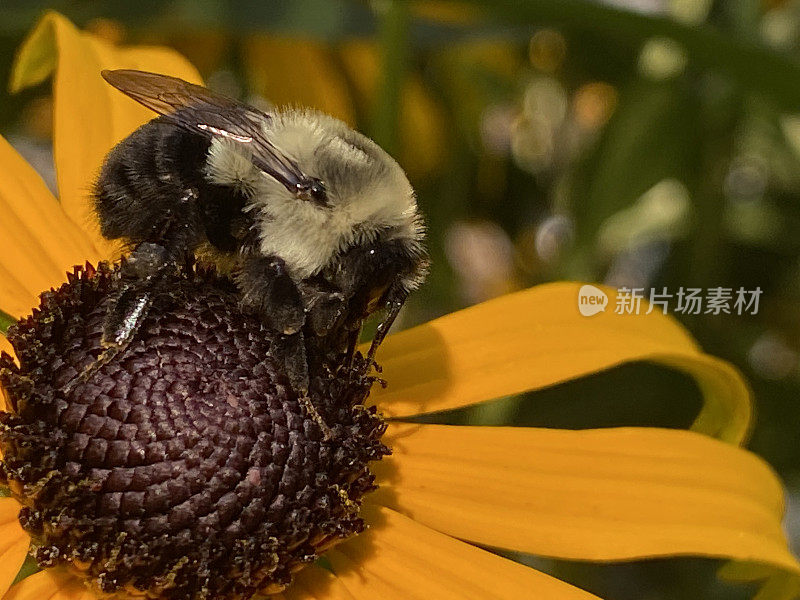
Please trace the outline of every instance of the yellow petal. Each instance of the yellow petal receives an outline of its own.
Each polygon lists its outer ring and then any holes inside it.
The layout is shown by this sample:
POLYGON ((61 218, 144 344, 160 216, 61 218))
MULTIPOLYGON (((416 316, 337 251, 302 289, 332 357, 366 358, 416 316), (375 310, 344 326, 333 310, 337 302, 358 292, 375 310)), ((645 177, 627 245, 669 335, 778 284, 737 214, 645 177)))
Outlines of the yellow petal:
POLYGON ((16 577, 26 557, 30 543, 29 535, 21 528, 18 518, 20 507, 19 503, 11 498, 0 498, 0 598, 7 591, 16 577))
POLYGON ((590 599, 594 596, 533 569, 495 555, 432 530, 392 510, 381 507, 365 506, 363 514, 371 528, 354 539, 337 547, 328 554, 336 575, 356 600, 430 600, 479 600, 535 598, 539 600, 590 599))
POLYGON ((373 498, 438 531, 485 545, 562 558, 607 561, 659 556, 696 555, 755 561, 800 574, 800 567, 788 549, 781 525, 783 509, 781 484, 766 464, 752 453, 692 432, 649 428, 626 428, 576 431, 505 427, 465 427, 432 425, 390 424, 387 443, 394 449, 392 457, 375 466, 381 486, 373 498))
POLYGON ((97 596, 76 577, 64 568, 52 568, 34 574, 15 584, 3 598, 3 600, 97 600, 97 596))
POLYGON ((10 343, 4 335, 0 333, 0 352, 4 352, 12 356, 15 356, 14 350, 10 343))
POLYGON ((324 569, 313 565, 302 570, 288 589, 282 594, 286 600, 355 600, 339 579, 324 569))
POLYGON ((16 317, 29 313, 39 293, 64 282, 66 271, 76 264, 82 264, 87 260, 96 261, 99 257, 88 238, 71 222, 37 173, 11 146, 6 140, 0 137, 0 309, 16 317))
POLYGON ((62 15, 50 11, 41 20, 20 48, 12 75, 12 91, 39 83, 55 70, 54 91, 54 151, 60 199, 66 212, 77 226, 88 233, 97 249, 106 256, 112 256, 115 248, 101 237, 92 211, 89 193, 106 153, 118 142, 155 115, 104 82, 99 73, 104 69, 131 68, 170 74, 194 82, 201 80, 191 64, 173 50, 155 47, 117 47, 90 34, 79 31, 62 15))
POLYGON ((648 315, 615 315, 613 291, 608 290, 611 309, 588 318, 580 315, 577 305, 579 283, 557 283, 540 286, 483 303, 389 337, 377 355, 389 387, 373 390, 373 398, 385 414, 393 418, 460 407, 552 385, 633 361, 652 361, 685 371, 696 379, 704 394, 705 405, 694 426, 695 430, 735 443, 743 441, 749 428, 752 411, 750 393, 740 374, 729 364, 701 352, 687 332, 674 320, 655 311, 648 315))
POLYGON ((21 281, 15 278, 0 259, 0 309, 13 316, 20 316, 29 313, 32 307, 38 305, 37 295, 32 291, 21 281))

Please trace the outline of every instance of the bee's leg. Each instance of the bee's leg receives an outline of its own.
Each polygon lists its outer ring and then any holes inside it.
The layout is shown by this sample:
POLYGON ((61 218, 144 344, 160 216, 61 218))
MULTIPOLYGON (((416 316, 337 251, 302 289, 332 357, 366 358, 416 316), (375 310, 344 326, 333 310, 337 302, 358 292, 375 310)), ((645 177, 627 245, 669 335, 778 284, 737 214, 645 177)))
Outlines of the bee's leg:
POLYGON ((115 347, 107 347, 100 355, 97 359, 85 368, 77 375, 67 382, 63 389, 65 393, 69 393, 79 384, 88 382, 95 373, 103 366, 115 358, 124 348, 122 345, 115 347))
POLYGON ((279 336, 275 342, 275 348, 272 354, 284 363, 288 379, 297 396, 299 402, 305 412, 320 428, 325 439, 331 439, 332 432, 314 405, 309 395, 309 388, 310 384, 304 335, 301 331, 294 334, 279 336))
POLYGON ((396 319, 401 309, 405 302, 407 296, 406 292, 391 294, 385 305, 386 311, 384 318, 378 326, 367 355, 364 369, 367 371, 375 364, 374 358, 378 348, 385 338, 389 330, 396 319))
POLYGON ((188 187, 180 197, 178 209, 170 209, 155 234, 158 243, 140 242, 120 268, 121 289, 111 306, 105 318, 102 341, 103 347, 124 349, 133 337, 147 314, 154 294, 161 289, 168 275, 178 272, 180 268, 191 269, 194 258, 192 249, 196 247, 203 234, 194 200, 197 196, 196 190, 188 187), (176 215, 177 211, 183 213, 180 217, 176 215))
POLYGON ((243 308, 257 314, 266 327, 277 333, 271 354, 284 365, 287 378, 307 416, 317 423, 326 439, 330 439, 332 432, 314 405, 309 395, 310 379, 305 337, 303 327, 306 321, 305 305, 297 286, 289 275, 283 260, 277 257, 249 256, 243 260, 237 281, 241 292, 243 308))
MULTIPOLYGON (((162 289, 169 274, 178 271, 183 263, 190 268, 193 252, 204 235, 201 216, 197 205, 198 191, 193 186, 182 190, 175 207, 171 202, 164 212, 160 221, 150 222, 148 209, 133 211, 135 218, 128 215, 103 234, 111 233, 113 237, 126 237, 122 234, 127 231, 135 232, 132 239, 158 239, 158 243, 140 242, 119 269, 120 286, 118 292, 111 302, 104 320, 101 341, 103 351, 95 362, 66 385, 69 390, 78 382, 86 381, 102 366, 125 350, 147 315, 153 299, 162 289)), ((98 210, 106 217, 113 220, 115 213, 107 208, 98 196, 98 210)), ((115 195, 109 190, 102 191, 98 188, 97 193, 103 195, 108 200, 115 195)))
POLYGON ((303 333, 299 332, 294 334, 277 336, 274 342, 274 349, 269 352, 275 358, 284 365, 286 375, 293 390, 299 395, 307 394, 310 386, 308 363, 303 333))
POLYGON ((177 267, 170 259, 168 251, 162 246, 150 243, 141 243, 131 254, 120 269, 121 289, 111 301, 104 319, 101 343, 103 350, 99 357, 79 374, 66 384, 65 391, 70 392, 77 384, 86 382, 102 367, 125 350, 146 317, 153 299, 169 270, 177 267))
POLYGON ((287 375, 293 388, 299 393, 306 393, 309 385, 308 368, 304 337, 302 331, 305 320, 305 313, 302 300, 296 286, 286 270, 284 261, 278 258, 259 256, 248 256, 243 261, 236 280, 241 293, 241 303, 243 310, 257 315, 265 327, 276 333, 272 354, 285 363, 287 375))
POLYGON ((310 327, 314 335, 319 338, 323 338, 329 335, 342 321, 346 308, 346 299, 344 293, 332 284, 322 278, 316 277, 299 281, 297 285, 306 313, 306 322, 310 327))
POLYGON ((305 322, 305 309, 297 287, 289 275, 283 260, 277 257, 249 256, 242 261, 241 268, 237 276, 237 281, 241 294, 241 302, 244 309, 257 315, 268 328, 284 336, 290 336, 299 332, 305 322))
POLYGON ((122 287, 110 306, 104 321, 102 345, 107 348, 117 348, 125 345, 132 339, 148 312, 152 299, 152 291, 159 286, 168 270, 178 268, 170 259, 167 249, 160 245, 149 243, 141 243, 131 254, 121 268, 120 276, 122 281, 122 287))

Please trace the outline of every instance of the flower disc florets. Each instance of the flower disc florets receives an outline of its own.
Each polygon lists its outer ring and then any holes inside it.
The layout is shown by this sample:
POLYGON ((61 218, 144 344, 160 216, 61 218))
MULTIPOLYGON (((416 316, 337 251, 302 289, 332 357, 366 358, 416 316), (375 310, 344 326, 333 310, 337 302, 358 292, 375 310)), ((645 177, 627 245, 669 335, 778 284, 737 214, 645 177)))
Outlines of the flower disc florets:
POLYGON ((8 336, 19 358, 19 367, 5 354, 0 361, 0 379, 7 395, 8 412, 0 413, 1 475, 23 507, 19 519, 32 538, 35 558, 42 567, 70 564, 105 593, 123 592, 168 599, 231 599, 278 591, 291 581, 291 575, 328 547, 364 529, 358 514, 362 496, 375 487, 367 464, 389 453, 379 440, 386 426, 374 410, 363 407, 372 380, 340 366, 341 357, 321 347, 310 347, 311 383, 310 400, 320 415, 315 419, 288 384, 275 338, 256 318, 240 313, 234 288, 228 280, 204 271, 176 274, 169 293, 158 296, 130 346, 97 369, 87 380, 65 391, 66 385, 102 355, 101 336, 104 315, 120 284, 117 270, 102 266, 77 270, 60 289, 43 294, 40 308, 11 329, 8 336))

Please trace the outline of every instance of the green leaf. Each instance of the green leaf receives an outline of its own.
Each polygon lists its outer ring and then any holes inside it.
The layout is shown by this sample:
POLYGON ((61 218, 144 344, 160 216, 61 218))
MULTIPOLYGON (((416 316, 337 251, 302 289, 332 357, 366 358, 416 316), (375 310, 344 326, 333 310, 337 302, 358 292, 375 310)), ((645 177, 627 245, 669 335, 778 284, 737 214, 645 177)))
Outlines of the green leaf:
POLYGON ((0 331, 4 336, 7 332, 9 327, 17 322, 15 318, 0 310, 0 331))
POLYGON ((20 569, 13 583, 17 583, 22 580, 40 571, 41 570, 35 560, 32 556, 28 556, 25 560, 20 569))

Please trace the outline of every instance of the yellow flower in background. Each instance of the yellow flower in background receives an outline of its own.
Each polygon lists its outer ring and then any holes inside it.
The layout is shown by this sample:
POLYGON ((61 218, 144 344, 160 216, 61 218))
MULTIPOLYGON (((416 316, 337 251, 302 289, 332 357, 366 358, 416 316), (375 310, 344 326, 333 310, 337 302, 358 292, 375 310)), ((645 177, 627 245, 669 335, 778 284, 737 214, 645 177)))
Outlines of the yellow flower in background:
MULTIPOLYGON (((320 41, 286 36, 254 34, 246 37, 242 46, 242 58, 247 80, 255 92, 277 105, 296 104, 313 107, 342 120, 355 128, 359 117, 369 121, 380 83, 380 54, 378 45, 374 41, 356 39, 343 41, 334 49, 320 41)), ((408 73, 403 85, 397 124, 399 139, 398 158, 412 179, 423 179, 443 164, 447 137, 445 121, 440 114, 441 109, 426 91, 418 73, 408 73)))
MULTIPOLYGON (((770 579, 764 591, 786 599, 796 590, 800 566, 788 550, 780 524, 783 513, 782 489, 775 475, 757 456, 739 448, 749 430, 752 410, 749 390, 738 372, 728 364, 703 353, 679 325, 655 311, 651 315, 623 316, 609 312, 582 318, 576 306, 579 284, 550 284, 500 298, 389 337, 379 352, 388 388, 373 390, 372 400, 391 421, 384 440, 394 453, 375 466, 379 490, 368 496, 362 512, 371 529, 326 553, 330 569, 311 565, 282 595, 288 599, 592 598, 591 594, 473 545, 575 560, 613 561, 652 557, 695 555, 736 560, 728 574, 744 580, 770 579), (406 422, 415 415, 457 408, 549 386, 632 361, 650 361, 689 373, 703 390, 704 405, 690 432, 652 428, 623 428, 577 431, 516 427, 460 427, 406 422)), ((154 48, 116 48, 78 31, 60 15, 48 14, 20 50, 11 86, 17 89, 39 82, 55 72, 55 155, 60 199, 54 198, 36 173, 0 138, 0 309, 17 318, 29 313, 41 291, 60 284, 73 264, 116 258, 114 249, 96 233, 87 191, 107 150, 152 115, 106 85, 98 75, 103 68, 141 68, 199 81, 193 67, 171 50, 154 48)), ((95 596, 64 568, 46 569, 11 586, 28 551, 29 538, 18 522, 19 504, 12 498, 0 498, 0 595, 12 600, 68 600, 95 596)))

